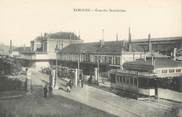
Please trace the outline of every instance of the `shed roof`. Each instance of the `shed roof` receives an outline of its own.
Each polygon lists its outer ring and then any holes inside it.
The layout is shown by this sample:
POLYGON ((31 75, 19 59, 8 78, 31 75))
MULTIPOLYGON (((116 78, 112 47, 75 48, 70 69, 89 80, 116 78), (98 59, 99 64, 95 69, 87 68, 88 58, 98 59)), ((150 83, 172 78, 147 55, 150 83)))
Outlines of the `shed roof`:
POLYGON ((152 66, 152 59, 147 59, 146 61, 142 59, 140 60, 138 60, 131 62, 124 63, 123 67, 126 69, 130 70, 143 71, 149 71, 154 69, 155 68, 167 68, 178 67, 182 67, 182 62, 180 61, 175 61, 169 58, 154 58, 154 63, 152 66))
MULTIPOLYGON (((106 41, 105 43, 104 41, 102 47, 100 42, 84 43, 72 44, 64 48, 59 52, 61 53, 68 54, 72 54, 87 53, 91 53, 104 54, 108 55, 109 54, 114 55, 121 54, 121 51, 127 51, 127 43, 124 41, 106 41)), ((136 45, 132 45, 132 52, 143 52, 143 49, 136 45)))

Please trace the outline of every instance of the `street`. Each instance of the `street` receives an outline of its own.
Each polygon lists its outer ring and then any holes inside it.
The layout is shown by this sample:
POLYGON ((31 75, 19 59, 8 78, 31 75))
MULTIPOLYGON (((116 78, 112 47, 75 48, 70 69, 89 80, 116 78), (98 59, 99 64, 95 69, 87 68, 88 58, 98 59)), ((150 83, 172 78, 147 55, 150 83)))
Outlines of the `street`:
POLYGON ((78 86, 79 87, 73 87, 70 94, 62 90, 53 90, 53 96, 44 98, 43 93, 43 87, 45 82, 48 81, 48 76, 39 72, 32 72, 32 86, 33 86, 31 95, 26 95, 22 97, 13 99, 6 99, 0 100, 0 105, 1 115, 12 116, 24 117, 29 116, 33 117, 42 116, 53 117, 58 116, 65 117, 69 116, 70 117, 81 117, 79 116, 86 117, 84 116, 91 117, 98 117, 96 116, 107 117, 117 116, 126 117, 140 117, 138 116, 145 117, 170 117, 179 115, 177 112, 172 112, 173 105, 166 105, 155 102, 147 102, 121 97, 109 92, 86 85, 82 88, 78 86))
POLYGON ((12 98, 4 99, 6 98, 0 99, 0 117, 113 117, 115 116, 108 113, 91 107, 73 100, 71 100, 60 95, 54 95, 51 97, 44 98, 43 95, 43 88, 44 82, 41 81, 43 80, 47 80, 48 76, 43 74, 37 73, 33 73, 32 76, 32 83, 33 87, 32 94, 30 95, 25 95, 18 98, 12 98))

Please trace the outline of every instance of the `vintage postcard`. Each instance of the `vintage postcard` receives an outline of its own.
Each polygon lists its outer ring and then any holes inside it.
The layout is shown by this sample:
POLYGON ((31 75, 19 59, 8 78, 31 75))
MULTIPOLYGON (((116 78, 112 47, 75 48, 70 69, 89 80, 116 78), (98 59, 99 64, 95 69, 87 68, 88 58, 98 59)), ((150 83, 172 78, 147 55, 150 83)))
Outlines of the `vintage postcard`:
POLYGON ((0 0, 0 97, 0 117, 182 117, 182 0, 98 0, 0 0))

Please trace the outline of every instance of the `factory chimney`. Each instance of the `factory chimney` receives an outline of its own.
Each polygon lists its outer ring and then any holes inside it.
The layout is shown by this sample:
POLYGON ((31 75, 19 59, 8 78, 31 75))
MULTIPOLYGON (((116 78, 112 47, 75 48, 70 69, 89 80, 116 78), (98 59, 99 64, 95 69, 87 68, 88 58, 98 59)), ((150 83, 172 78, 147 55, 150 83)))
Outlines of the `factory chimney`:
POLYGON ((78 33, 78 38, 80 39, 81 38, 80 35, 80 29, 78 33))
POLYGON ((148 37, 148 50, 151 54, 152 52, 152 47, 151 38, 151 34, 149 32, 148 37))
POLYGON ((103 47, 104 43, 104 29, 102 29, 102 39, 100 41, 100 47, 103 47))
POLYGON ((131 35, 130 28, 129 26, 129 30, 128 41, 128 50, 130 53, 132 48, 131 43, 131 35))
POLYGON ((12 40, 10 40, 10 43, 9 54, 13 53, 12 52, 13 47, 12 46, 12 40))
POLYGON ((118 32, 116 35, 116 41, 120 40, 118 38, 118 32))

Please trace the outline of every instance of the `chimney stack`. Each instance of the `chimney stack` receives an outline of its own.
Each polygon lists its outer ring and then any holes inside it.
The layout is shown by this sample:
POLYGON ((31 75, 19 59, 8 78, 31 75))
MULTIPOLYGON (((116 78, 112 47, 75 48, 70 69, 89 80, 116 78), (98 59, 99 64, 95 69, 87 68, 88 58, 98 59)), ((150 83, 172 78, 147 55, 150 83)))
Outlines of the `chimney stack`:
POLYGON ((104 29, 102 29, 102 40, 104 40, 104 29))
POLYGON ((104 29, 102 29, 102 39, 100 41, 100 47, 103 47, 104 43, 104 29))
POLYGON ((10 40, 10 43, 9 54, 13 53, 12 52, 12 48, 13 50, 12 45, 12 40, 10 40))
POLYGON ((152 52, 152 47, 151 38, 151 34, 149 32, 148 37, 148 50, 151 54, 152 52))
POLYGON ((23 49, 25 53, 25 51, 26 45, 24 43, 24 48, 23 49))
POLYGON ((118 41, 118 32, 116 35, 116 41, 118 41))
POLYGON ((130 28, 129 26, 129 30, 128 41, 128 51, 130 52, 132 48, 131 45, 131 35, 130 28))
POLYGON ((78 37, 80 40, 80 29, 78 33, 78 37))
POLYGON ((100 47, 103 47, 104 45, 104 40, 100 40, 100 47))

